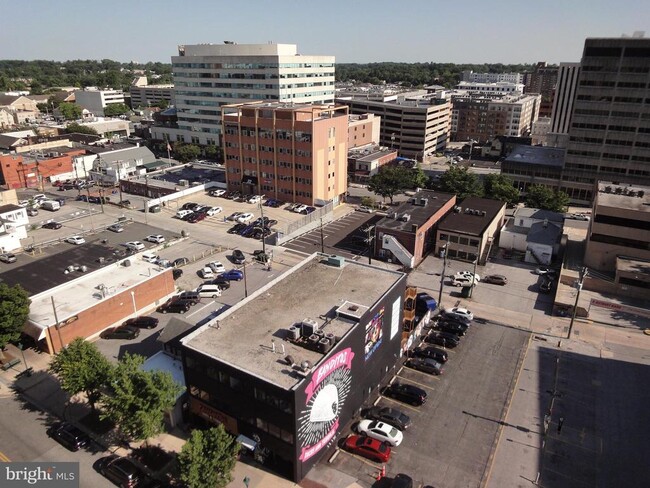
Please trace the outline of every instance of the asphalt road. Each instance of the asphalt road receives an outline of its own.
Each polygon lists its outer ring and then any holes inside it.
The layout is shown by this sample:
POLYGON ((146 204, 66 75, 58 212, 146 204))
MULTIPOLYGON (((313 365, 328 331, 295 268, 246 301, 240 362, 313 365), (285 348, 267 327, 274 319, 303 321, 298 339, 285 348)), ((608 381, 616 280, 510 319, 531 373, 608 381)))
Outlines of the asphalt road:
MULTIPOLYGON (((499 427, 505 415, 505 405, 510 391, 514 386, 518 372, 518 366, 529 337, 529 333, 491 323, 483 324, 475 323, 457 348, 450 351, 443 375, 436 377, 404 367, 397 373, 397 379, 420 387, 428 391, 428 399, 424 406, 414 407, 386 398, 381 398, 379 405, 399 408, 412 418, 413 424, 404 434, 404 443, 393 450, 393 456, 385 468, 389 477, 401 472, 410 475, 418 486, 429 484, 438 488, 478 487, 489 464, 489 459, 499 427)), ((366 473, 379 468, 376 464, 342 450, 330 466, 362 480, 369 480, 364 486, 372 486, 372 480, 366 473)))

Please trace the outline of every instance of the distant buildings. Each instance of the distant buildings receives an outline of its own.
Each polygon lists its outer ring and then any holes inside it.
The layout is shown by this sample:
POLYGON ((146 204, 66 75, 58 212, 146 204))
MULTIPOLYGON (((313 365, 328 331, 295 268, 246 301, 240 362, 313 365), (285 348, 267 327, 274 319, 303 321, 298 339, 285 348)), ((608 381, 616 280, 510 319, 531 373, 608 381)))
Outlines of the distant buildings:
POLYGON ((530 185, 538 184, 554 188, 560 187, 564 166, 565 151, 560 148, 544 147, 524 145, 516 145, 501 163, 501 173, 511 178, 515 187, 519 189, 521 193, 525 193, 530 185))
POLYGON ((457 86, 457 90, 463 90, 472 94, 494 94, 501 95, 512 94, 510 95, 518 94, 522 94, 524 90, 524 83, 514 83, 501 81, 499 82, 491 83, 469 82, 461 81, 457 86))
POLYGON ((129 89, 129 92, 131 96, 131 105, 134 109, 140 107, 148 107, 164 100, 170 105, 174 105, 175 101, 174 96, 174 84, 160 85, 149 85, 146 76, 142 76, 135 79, 129 89))
POLYGON ((466 82, 481 83, 498 83, 500 82, 515 83, 519 84, 524 82, 524 75, 519 73, 475 73, 472 71, 464 71, 462 74, 462 81, 466 82))
POLYGON ((554 147, 566 147, 568 140, 568 135, 575 96, 578 85, 578 81, 580 70, 580 63, 560 63, 557 83, 555 91, 551 116, 551 126, 547 134, 545 144, 554 147))
POLYGON ((104 110, 108 105, 115 104, 125 104, 124 94, 122 90, 106 89, 100 89, 96 87, 88 87, 81 90, 75 90, 75 103, 84 108, 96 116, 104 116, 105 114, 104 110))
POLYGON ((546 62, 539 62, 532 73, 526 73, 525 80, 525 89, 524 93, 529 94, 537 94, 541 95, 541 102, 539 110, 539 116, 544 117, 550 117, 552 110, 554 93, 558 77, 558 66, 548 66, 546 62))
POLYGON ((325 104, 334 103, 334 56, 317 56, 300 54, 294 44, 243 44, 227 43, 222 45, 203 44, 179 46, 177 56, 172 56, 172 64, 177 114, 177 127, 152 127, 152 137, 157 140, 178 141, 203 145, 221 145, 221 107, 230 104, 258 101, 325 104))

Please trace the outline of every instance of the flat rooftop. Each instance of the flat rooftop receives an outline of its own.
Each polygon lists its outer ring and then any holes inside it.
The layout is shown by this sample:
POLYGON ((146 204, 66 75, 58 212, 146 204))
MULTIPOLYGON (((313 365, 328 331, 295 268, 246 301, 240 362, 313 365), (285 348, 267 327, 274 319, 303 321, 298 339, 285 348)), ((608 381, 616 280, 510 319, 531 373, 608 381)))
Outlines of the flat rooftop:
POLYGON ((503 162, 551 166, 560 168, 564 167, 565 149, 537 146, 516 145, 508 156, 503 162))
POLYGON ((456 195, 429 190, 421 190, 395 210, 390 212, 388 216, 379 221, 376 225, 379 228, 384 228, 394 230, 399 230, 413 232, 413 225, 421 226, 430 220, 432 216, 447 204, 456 195), (402 219, 406 213, 409 217, 408 220, 402 219), (420 203, 423 199, 427 200, 424 205, 420 203))
POLYGON ((338 317, 335 310, 347 301, 366 307, 371 307, 403 277, 403 273, 354 262, 345 261, 343 268, 331 265, 314 254, 268 284, 231 309, 192 333, 182 340, 185 347, 246 372, 289 391, 303 380, 283 359, 290 354, 298 365, 307 360, 315 368, 325 355, 285 340, 288 335, 288 329, 308 318, 315 320, 326 334, 331 333, 341 339, 356 326, 365 326, 355 321, 338 317))
POLYGON ((601 206, 614 207, 629 210, 633 210, 643 212, 650 212, 650 187, 646 186, 616 183, 599 181, 596 207, 601 206))
POLYGON ((468 197, 456 206, 457 211, 449 214, 439 223, 438 230, 441 231, 456 232, 473 236, 481 236, 487 228, 500 213, 506 203, 496 200, 474 197, 468 197))

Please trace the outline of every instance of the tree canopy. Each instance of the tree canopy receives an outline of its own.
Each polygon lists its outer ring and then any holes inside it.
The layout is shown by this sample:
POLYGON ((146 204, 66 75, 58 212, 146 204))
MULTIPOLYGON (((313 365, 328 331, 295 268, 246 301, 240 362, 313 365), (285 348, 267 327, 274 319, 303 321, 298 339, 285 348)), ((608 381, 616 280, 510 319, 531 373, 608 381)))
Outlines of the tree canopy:
POLYGON ((569 197, 564 191, 555 190, 543 185, 532 185, 527 188, 526 201, 527 206, 557 212, 564 212, 569 203, 569 197))
POLYGON ((186 144, 176 143, 174 147, 173 153, 175 158, 181 162, 188 162, 198 158, 201 154, 201 150, 199 146, 192 144, 186 144))
POLYGON ((111 379, 106 392, 102 396, 103 411, 101 417, 113 421, 127 437, 134 440, 143 440, 159 434, 163 431, 164 413, 172 408, 178 394, 183 389, 173 379, 169 372, 155 371, 145 371, 140 368, 144 363, 145 358, 139 355, 132 355, 127 352, 114 369, 111 379))
POLYGON ((485 197, 506 202, 509 205, 515 205, 519 199, 519 192, 517 188, 515 188, 513 181, 507 175, 499 174, 487 174, 483 180, 485 197))
POLYGON ((69 133, 87 134, 92 135, 98 135, 98 132, 94 128, 76 123, 68 123, 66 127, 66 132, 69 133))
POLYGON ((483 188, 476 174, 469 172, 466 167, 453 166, 440 176, 439 183, 441 191, 456 194, 458 198, 463 199, 469 196, 483 196, 483 188))
POLYGON ((107 105, 104 109, 104 114, 108 117, 112 117, 126 114, 131 110, 123 103, 117 103, 115 104, 111 104, 107 105))
POLYGON ((368 189, 383 198, 389 198, 392 205, 394 196, 404 191, 405 189, 412 188, 413 180, 413 173, 411 169, 400 166, 392 165, 387 165, 380 168, 378 172, 370 178, 369 182, 368 189))
POLYGON ((183 446, 178 458, 181 480, 190 488, 219 488, 224 487, 232 481, 232 471, 235 466, 240 446, 231 435, 226 432, 221 423, 217 427, 206 430, 193 430, 191 436, 183 446))
POLYGON ((5 283, 0 283, 0 349, 2 349, 9 343, 19 339, 29 313, 29 306, 31 301, 27 292, 19 285, 9 286, 5 283))
POLYGON ((80 118, 82 114, 83 108, 79 105, 74 103, 64 102, 58 105, 58 109, 65 120, 76 120, 80 118))
POLYGON ((50 363, 49 370, 58 377, 62 389, 72 396, 84 392, 93 410, 101 395, 102 388, 107 384, 111 374, 112 367, 106 358, 98 349, 94 343, 87 342, 82 338, 76 338, 57 354, 50 363))

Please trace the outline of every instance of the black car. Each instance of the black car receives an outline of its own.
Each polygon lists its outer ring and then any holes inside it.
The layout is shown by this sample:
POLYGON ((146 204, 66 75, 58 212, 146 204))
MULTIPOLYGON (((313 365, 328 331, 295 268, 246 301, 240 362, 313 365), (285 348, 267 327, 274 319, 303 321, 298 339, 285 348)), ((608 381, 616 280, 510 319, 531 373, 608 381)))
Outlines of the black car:
POLYGON ((431 374, 438 375, 442 374, 443 370, 442 363, 436 361, 430 358, 420 357, 414 357, 406 360, 406 366, 427 373, 431 374))
POLYGON ((395 476, 389 488, 413 488, 413 481, 411 477, 402 473, 400 473, 395 476))
POLYGON ((238 223, 231 227, 227 232, 227 233, 232 234, 236 234, 240 233, 243 229, 247 227, 249 225, 242 223, 238 223))
POLYGON ((229 289, 231 285, 229 280, 224 278, 218 277, 213 280, 209 281, 209 285, 210 284, 216 285, 223 290, 229 289))
POLYGON ((401 412, 400 410, 392 408, 375 406, 362 413, 364 418, 366 418, 381 421, 393 426, 402 431, 408 428, 411 424, 411 420, 409 416, 401 412))
POLYGON ((553 287, 553 280, 550 279, 545 277, 541 281, 539 285, 539 292, 542 293, 547 294, 551 292, 553 287))
POLYGON ((100 460, 98 467, 99 472, 105 477, 122 488, 135 488, 141 480, 145 480, 146 474, 129 459, 125 457, 120 457, 116 455, 112 455, 100 460))
POLYGON ((122 325, 135 327, 142 328, 152 329, 158 326, 159 322, 157 318, 149 316, 137 316, 139 317, 132 318, 125 321, 122 325))
POLYGON ((483 277, 481 281, 484 283, 490 283, 499 285, 503 286, 507 284, 508 281, 506 276, 497 274, 493 274, 495 275, 488 275, 483 277))
POLYGON ((452 314, 447 314, 443 311, 438 317, 438 320, 443 320, 449 322, 455 322, 470 326, 472 321, 467 318, 452 314))
POLYGON ((431 358, 441 363, 445 363, 448 359, 448 353, 441 349, 434 347, 428 347, 419 347, 413 350, 413 355, 419 357, 431 358))
POLYGON ((180 258, 178 258, 172 262, 173 266, 176 267, 185 265, 189 264, 189 259, 184 257, 180 258))
POLYGON ((443 320, 437 321, 436 327, 438 330, 451 333, 461 337, 466 335, 468 328, 466 325, 456 322, 447 321, 443 320))
POLYGON ((385 388, 383 394, 388 397, 416 406, 422 405, 426 400, 427 394, 424 390, 413 385, 396 382, 385 388))
POLYGON ((201 299, 200 294, 194 291, 184 291, 172 298, 175 301, 185 301, 191 305, 195 305, 200 303, 201 299))
POLYGON ((91 440, 88 435, 70 423, 64 422, 58 422, 50 427, 47 432, 48 436, 52 438, 71 451, 77 451, 81 448, 90 444, 91 440))
POLYGON ((189 302, 170 299, 164 304, 158 307, 157 311, 164 314, 169 313, 178 313, 183 314, 189 311, 191 306, 189 302))
POLYGON ((187 202, 181 206, 181 210, 194 210, 198 204, 191 202, 187 202))
POLYGON ((244 254, 241 250, 235 249, 232 253, 232 257, 231 255, 232 261, 236 264, 242 264, 244 263, 246 258, 244 254))
POLYGON ((178 280, 183 274, 183 270, 181 269, 176 268, 172 270, 173 279, 176 280, 178 280))
POLYGON ((192 212, 182 217, 181 220, 186 221, 192 223, 191 220, 193 220, 197 214, 194 212, 192 212))
POLYGON ((447 334, 443 332, 434 333, 427 335, 424 339, 424 343, 431 344, 440 345, 446 348, 454 348, 458 346, 460 341, 457 335, 451 334, 447 334))
POLYGON ((62 226, 63 225, 57 222, 53 221, 52 222, 48 222, 42 225, 42 228, 48 229, 52 229, 56 230, 61 228, 62 226))
POLYGON ((130 326, 123 325, 116 327, 110 328, 102 332, 99 336, 103 339, 133 339, 138 337, 140 332, 138 328, 130 326))

